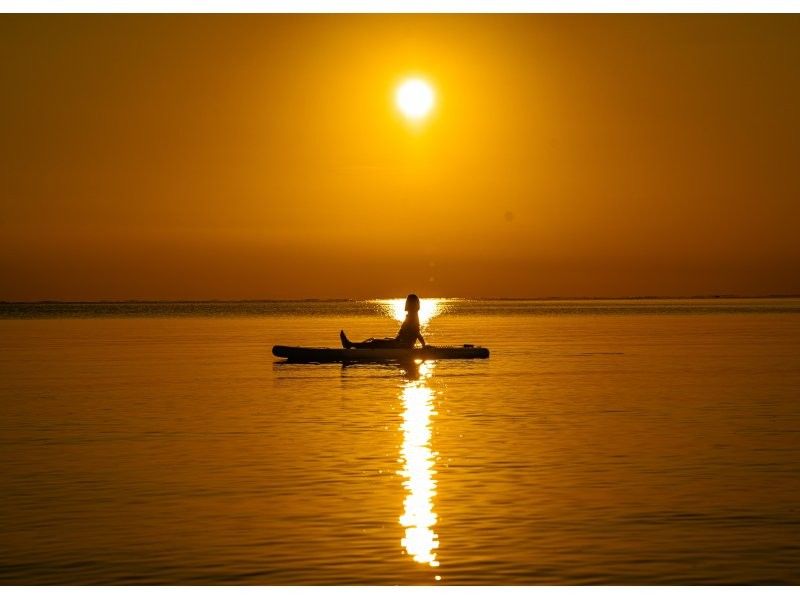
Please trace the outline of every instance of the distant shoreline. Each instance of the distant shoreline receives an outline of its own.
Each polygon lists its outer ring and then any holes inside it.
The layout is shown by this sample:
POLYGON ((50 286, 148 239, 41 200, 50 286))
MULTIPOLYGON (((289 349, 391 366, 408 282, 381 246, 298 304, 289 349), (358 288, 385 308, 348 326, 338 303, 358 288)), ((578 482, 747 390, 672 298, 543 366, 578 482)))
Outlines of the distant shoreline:
MULTIPOLYGON (((181 304, 216 303, 237 304, 260 303, 324 303, 374 301, 387 298, 352 299, 340 298, 305 298, 301 299, 186 299, 164 300, 140 299, 58 300, 38 300, 22 301, 0 300, 0 305, 72 305, 113 304, 181 304)), ((764 299, 800 299, 800 294, 790 294, 749 295, 716 294, 712 295, 674 296, 645 295, 639 296, 554 296, 532 297, 445 297, 436 299, 457 299, 473 301, 634 301, 659 300, 713 300, 720 299, 741 300, 764 299)))

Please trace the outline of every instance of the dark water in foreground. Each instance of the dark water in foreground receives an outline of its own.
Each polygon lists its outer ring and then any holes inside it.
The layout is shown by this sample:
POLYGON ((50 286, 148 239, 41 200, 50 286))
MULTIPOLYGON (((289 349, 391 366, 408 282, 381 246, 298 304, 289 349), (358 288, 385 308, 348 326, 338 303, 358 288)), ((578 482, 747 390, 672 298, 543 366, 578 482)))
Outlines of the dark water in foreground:
POLYGON ((471 342, 491 347, 489 361, 425 363, 409 370, 393 366, 285 365, 270 356, 271 344, 333 345, 342 326, 352 338, 389 335, 396 329, 391 307, 365 303, 0 305, 0 582, 7 584, 615 584, 800 583, 800 300, 700 300, 696 301, 460 302, 429 304, 428 340, 440 344, 471 342))

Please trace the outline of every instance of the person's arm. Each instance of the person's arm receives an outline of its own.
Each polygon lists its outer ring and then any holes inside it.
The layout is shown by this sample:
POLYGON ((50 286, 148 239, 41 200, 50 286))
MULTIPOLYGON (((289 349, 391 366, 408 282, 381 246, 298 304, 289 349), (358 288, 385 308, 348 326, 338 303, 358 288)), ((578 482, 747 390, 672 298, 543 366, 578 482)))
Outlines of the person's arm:
POLYGON ((424 346, 425 348, 426 344, 425 340, 420 332, 417 333, 417 334, 417 338, 421 343, 423 348, 424 346))

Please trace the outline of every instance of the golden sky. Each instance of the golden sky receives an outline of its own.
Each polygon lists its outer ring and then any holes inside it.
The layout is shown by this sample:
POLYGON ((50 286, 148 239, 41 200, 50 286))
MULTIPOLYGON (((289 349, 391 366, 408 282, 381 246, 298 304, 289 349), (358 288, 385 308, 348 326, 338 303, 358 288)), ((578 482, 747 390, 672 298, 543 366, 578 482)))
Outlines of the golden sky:
POLYGON ((321 298, 402 296, 413 291, 425 296, 510 297, 800 293, 800 17, 796 15, 507 15, 374 15, 370 16, 192 15, 4 15, 0 17, 0 281, 0 300, 321 298), (424 76, 437 91, 436 110, 421 126, 409 126, 393 104, 394 88, 407 75, 424 76))

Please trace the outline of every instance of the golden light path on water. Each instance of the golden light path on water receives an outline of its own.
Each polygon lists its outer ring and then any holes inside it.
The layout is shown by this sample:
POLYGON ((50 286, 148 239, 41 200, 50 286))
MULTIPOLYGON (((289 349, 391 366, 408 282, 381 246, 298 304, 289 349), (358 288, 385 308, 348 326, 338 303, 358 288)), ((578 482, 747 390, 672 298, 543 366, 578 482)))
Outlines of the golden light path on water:
POLYGON ((404 479, 403 484, 406 491, 403 514, 398 521, 406 529, 401 544, 407 553, 414 561, 434 567, 439 567, 436 551, 440 544, 434 529, 437 520, 433 499, 436 494, 435 464, 437 455, 431 448, 432 419, 436 414, 433 404, 433 390, 426 385, 435 365, 429 362, 420 362, 418 366, 419 377, 405 382, 401 395, 403 406, 401 429, 403 436, 400 460, 404 467, 398 472, 404 479))
MULTIPOLYGON (((434 393, 427 383, 436 364, 417 360, 413 368, 413 377, 405 382, 400 396, 403 406, 401 429, 403 437, 399 460, 403 468, 397 473, 404 478, 403 485, 406 491, 403 513, 398 520, 405 529, 401 544, 408 555, 416 562, 438 568, 437 552, 439 541, 434 529, 437 519, 434 509, 434 498, 436 494, 435 464, 437 455, 431 448, 432 419, 436 414, 433 403, 434 393)), ((448 300, 435 298, 422 298, 420 302, 419 321, 423 332, 432 319, 445 311, 448 300)), ((406 318, 405 305, 406 297, 393 299, 373 300, 387 315, 400 323, 406 318)), ((440 580, 440 576, 436 574, 435 579, 440 580)))

